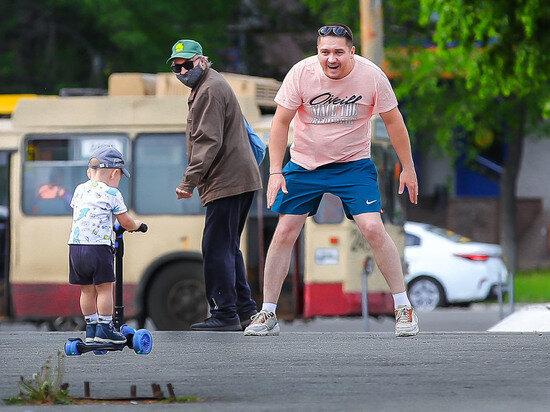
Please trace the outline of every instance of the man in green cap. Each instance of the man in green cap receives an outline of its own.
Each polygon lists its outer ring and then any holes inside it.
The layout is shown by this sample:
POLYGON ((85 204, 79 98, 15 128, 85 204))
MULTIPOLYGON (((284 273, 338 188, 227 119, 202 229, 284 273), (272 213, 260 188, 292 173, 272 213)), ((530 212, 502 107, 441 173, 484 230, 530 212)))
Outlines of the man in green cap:
POLYGON ((242 112, 234 92, 223 76, 210 67, 211 63, 203 53, 201 45, 195 41, 183 39, 176 42, 172 48, 172 53, 167 62, 180 81, 192 89, 188 100, 189 112, 187 120, 187 151, 188 163, 182 180, 176 189, 177 199, 191 198, 195 187, 206 210, 205 225, 202 242, 203 262, 207 300, 210 306, 211 317, 202 322, 191 326, 191 330, 216 331, 239 331, 250 323, 250 318, 257 313, 256 303, 252 298, 246 275, 244 260, 240 248, 240 239, 255 191, 262 188, 260 171, 251 148, 242 112))

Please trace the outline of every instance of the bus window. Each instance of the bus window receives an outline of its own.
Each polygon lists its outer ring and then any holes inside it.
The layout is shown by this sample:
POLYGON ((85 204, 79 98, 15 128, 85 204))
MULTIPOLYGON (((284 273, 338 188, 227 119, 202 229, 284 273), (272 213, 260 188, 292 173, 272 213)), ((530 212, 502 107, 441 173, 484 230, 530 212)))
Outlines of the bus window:
MULTIPOLYGON (((25 139, 24 146, 25 154, 23 162, 22 208, 24 213, 28 215, 70 215, 72 211, 70 204, 74 190, 77 185, 88 180, 86 173, 88 161, 95 148, 102 144, 110 144, 117 148, 125 157, 127 168, 130 168, 130 162, 128 158, 128 140, 126 135, 67 135, 28 135, 25 139)), ((122 179, 119 187, 127 203, 129 199, 129 179, 122 179)))
POLYGON ((134 148, 134 160, 135 164, 133 180, 134 194, 134 208, 138 214, 176 214, 199 215, 205 213, 196 189, 193 196, 189 199, 177 200, 175 189, 181 180, 187 165, 186 140, 184 133, 167 133, 165 134, 141 134, 136 137, 134 148))
POLYGON ((344 212, 342 204, 340 198, 334 195, 329 193, 325 193, 320 203, 317 213, 313 217, 315 222, 321 224, 334 224, 339 223, 343 220, 344 216, 344 212))

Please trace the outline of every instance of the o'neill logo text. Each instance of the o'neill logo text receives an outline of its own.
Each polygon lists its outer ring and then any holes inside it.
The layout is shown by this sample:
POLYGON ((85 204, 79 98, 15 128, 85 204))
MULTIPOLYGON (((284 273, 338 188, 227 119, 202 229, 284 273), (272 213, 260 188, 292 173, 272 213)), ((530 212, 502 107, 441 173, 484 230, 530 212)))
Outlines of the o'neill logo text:
POLYGON ((342 98, 335 96, 328 92, 326 92, 312 98, 309 102, 311 106, 313 119, 311 123, 314 124, 335 123, 339 124, 350 125, 357 119, 358 109, 356 102, 362 99, 362 96, 353 95, 349 97, 342 98))

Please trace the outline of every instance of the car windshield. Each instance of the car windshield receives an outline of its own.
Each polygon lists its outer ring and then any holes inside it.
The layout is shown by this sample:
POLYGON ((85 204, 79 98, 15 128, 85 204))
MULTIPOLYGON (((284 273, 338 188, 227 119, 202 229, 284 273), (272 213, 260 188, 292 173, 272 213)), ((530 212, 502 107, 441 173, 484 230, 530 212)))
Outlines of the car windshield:
POLYGON ((471 242, 471 239, 469 238, 456 233, 450 230, 437 227, 433 226, 427 226, 426 229, 428 231, 436 234, 443 237, 456 243, 464 243, 471 242))

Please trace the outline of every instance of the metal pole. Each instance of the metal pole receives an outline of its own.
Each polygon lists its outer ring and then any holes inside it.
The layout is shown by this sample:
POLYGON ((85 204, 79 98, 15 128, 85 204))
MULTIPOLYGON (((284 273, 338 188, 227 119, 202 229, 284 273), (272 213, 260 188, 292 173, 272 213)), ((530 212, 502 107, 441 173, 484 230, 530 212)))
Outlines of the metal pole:
POLYGON ((122 234, 116 237, 115 244, 116 245, 115 252, 115 275, 116 279, 115 286, 115 304, 114 309, 113 324, 118 331, 124 320, 123 291, 123 264, 124 246, 122 234))
POLYGON ((362 311, 364 327, 364 331, 366 332, 370 331, 369 322, 368 315, 369 317, 368 310, 368 285, 367 278, 369 274, 373 272, 373 262, 371 257, 369 257, 365 260, 364 271, 362 277, 362 311))
POLYGON ((512 272, 510 272, 509 283, 509 289, 510 309, 510 313, 513 313, 515 309, 514 307, 515 305, 514 298, 514 273, 512 272))
POLYGON ((500 271, 499 270, 498 276, 497 297, 499 308, 499 318, 502 320, 504 316, 503 311, 503 302, 502 281, 502 275, 500 271))
POLYGON ((366 271, 364 271, 362 277, 362 314, 363 318, 364 330, 365 332, 369 332, 370 328, 369 329, 368 308, 368 292, 367 279, 367 275, 366 271))
POLYGON ((294 311, 295 315, 303 314, 303 295, 301 287, 300 276, 301 250, 301 234, 295 243, 293 251, 294 255, 294 262, 293 285, 294 311))

